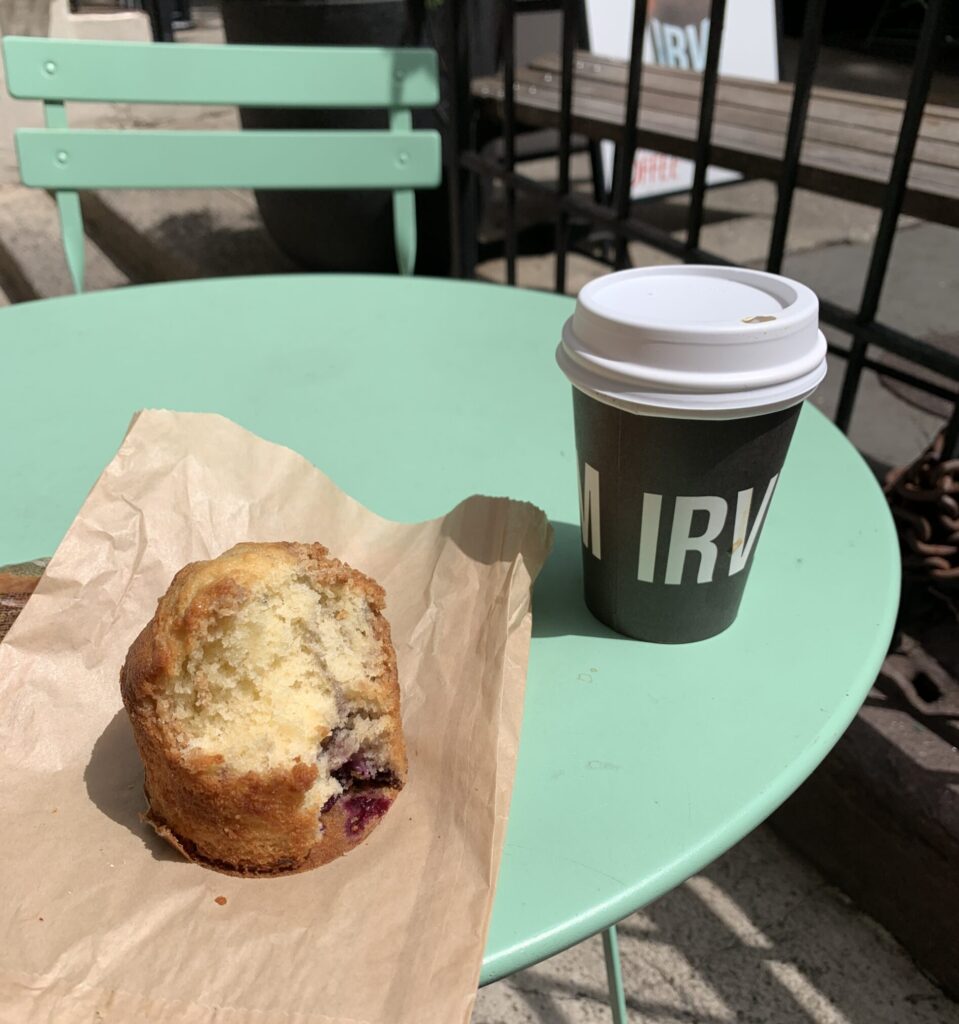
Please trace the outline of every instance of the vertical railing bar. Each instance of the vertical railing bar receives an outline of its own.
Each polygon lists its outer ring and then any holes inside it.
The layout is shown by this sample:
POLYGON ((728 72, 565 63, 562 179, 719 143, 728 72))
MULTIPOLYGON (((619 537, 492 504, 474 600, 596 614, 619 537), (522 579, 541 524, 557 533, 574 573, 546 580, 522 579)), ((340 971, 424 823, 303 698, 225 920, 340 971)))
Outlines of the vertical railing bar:
POLYGON ((959 395, 954 402, 952 411, 944 432, 942 455, 942 460, 950 460, 959 456, 959 395))
MULTIPOLYGON (((604 204, 608 201, 600 141, 590 137, 587 142, 593 188, 593 197, 597 203, 604 204)), ((587 0, 578 0, 578 22, 577 45, 580 50, 589 51, 591 42, 590 38, 587 5, 587 0)))
MULTIPOLYGON (((618 220, 623 221, 629 218, 633 163, 637 138, 643 46, 647 12, 647 0, 634 0, 634 7, 625 115, 622 138, 616 153, 616 163, 612 194, 613 206, 618 220)), ((616 268, 621 269, 628 264, 628 244, 624 235, 618 235, 616 245, 616 268)))
MULTIPOLYGON (((921 31, 897 145, 863 293, 857 320, 862 325, 871 323, 876 314, 898 220, 905 195, 909 172, 925 105, 945 30, 945 0, 929 0, 921 31)), ((856 333, 851 346, 835 421, 842 431, 848 430, 868 343, 863 335, 856 333)))
MULTIPOLYGON (((511 172, 515 169, 515 12, 514 0, 504 0, 502 43, 504 66, 504 98, 503 111, 504 139, 504 163, 506 171, 511 172)), ((516 191, 510 178, 502 180, 505 193, 505 215, 506 237, 505 243, 507 278, 508 285, 515 285, 517 244, 516 231, 516 191)))
MULTIPOLYGON (((562 0, 562 71, 561 94, 558 193, 563 199, 570 193, 570 159, 571 137, 572 98, 575 52, 578 27, 578 0, 562 0)), ((555 241, 555 291, 561 294, 565 292, 569 221, 569 212, 561 207, 557 219, 555 241)))
POLYGON ((767 271, 780 273, 787 235, 813 81, 820 51, 824 13, 826 0, 808 0, 794 83, 794 92, 781 173, 779 178, 777 203, 771 235, 767 263, 767 271))
POLYGON ((461 0, 449 0, 446 5, 448 12, 447 24, 448 36, 447 59, 448 63, 449 101, 448 153, 447 166, 450 226, 450 262, 452 275, 460 279, 464 276, 463 215, 463 195, 462 184, 463 176, 468 173, 461 162, 463 132, 461 120, 464 113, 461 102, 462 78, 460 51, 461 0))
MULTIPOLYGON (((462 94, 463 123, 467 150, 475 153, 478 148, 478 124, 471 91, 472 68, 471 57, 471 31, 470 2, 465 3, 461 29, 463 41, 461 63, 463 81, 462 94)), ((466 194, 464 198, 465 211, 463 237, 464 278, 473 279, 477 259, 480 192, 480 176, 470 173, 466 179, 466 194)))
MULTIPOLYGON (((469 174, 466 180, 465 208, 463 242, 464 266, 463 278, 473 279, 478 258, 478 242, 481 179, 478 175, 469 174)), ((468 140, 467 147, 470 152, 476 152, 478 147, 477 141, 478 127, 471 111, 468 123, 468 140)))
POLYGON ((712 127, 715 104, 721 42, 726 4, 726 0, 712 0, 710 10, 710 21, 706 63, 703 74, 698 134, 696 145, 694 175, 687 224, 687 250, 698 248, 702 223, 706 176, 709 161, 712 127))

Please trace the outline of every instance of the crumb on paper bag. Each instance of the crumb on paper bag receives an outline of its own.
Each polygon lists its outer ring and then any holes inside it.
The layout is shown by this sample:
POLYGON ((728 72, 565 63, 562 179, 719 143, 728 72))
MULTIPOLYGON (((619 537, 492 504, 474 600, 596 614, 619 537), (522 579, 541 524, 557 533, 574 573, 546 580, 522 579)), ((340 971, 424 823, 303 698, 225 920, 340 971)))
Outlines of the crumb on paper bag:
POLYGON ((214 902, 220 906, 226 905, 228 901, 226 896, 221 895, 214 898, 214 902))

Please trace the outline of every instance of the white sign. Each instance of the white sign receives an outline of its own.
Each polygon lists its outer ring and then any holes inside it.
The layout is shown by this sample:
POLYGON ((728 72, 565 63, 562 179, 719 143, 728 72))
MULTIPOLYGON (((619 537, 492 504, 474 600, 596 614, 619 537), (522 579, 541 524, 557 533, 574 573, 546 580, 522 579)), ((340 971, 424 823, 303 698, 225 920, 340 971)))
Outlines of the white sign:
MULTIPOLYGON (((719 64, 719 74, 767 81, 778 81, 779 77, 775 0, 727 0, 719 64)), ((648 0, 643 59, 646 64, 701 72, 705 67, 709 28, 710 0, 648 0)), ((632 27, 633 0, 587 0, 587 19, 592 53, 628 61, 632 27)), ((694 166, 692 161, 640 148, 634 157, 631 195, 636 198, 687 190, 692 185, 694 166)), ((711 166, 706 178, 708 185, 735 180, 739 174, 711 166)), ((611 183, 614 143, 603 142, 603 158, 608 188, 611 183)))

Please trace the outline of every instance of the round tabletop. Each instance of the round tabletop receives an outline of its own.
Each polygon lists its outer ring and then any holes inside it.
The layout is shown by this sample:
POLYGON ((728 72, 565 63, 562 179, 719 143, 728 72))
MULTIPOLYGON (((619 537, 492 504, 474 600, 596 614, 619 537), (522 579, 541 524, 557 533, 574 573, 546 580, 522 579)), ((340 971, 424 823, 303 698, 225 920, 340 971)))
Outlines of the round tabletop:
POLYGON ((602 929, 664 893, 722 853, 763 820, 811 773, 850 722, 876 676, 893 627, 899 588, 898 550, 887 506, 868 467, 837 430, 811 406, 804 409, 762 537, 737 623, 722 635, 693 645, 661 646, 626 640, 592 619, 581 600, 580 537, 570 390, 552 355, 573 301, 553 295, 475 283, 386 277, 297 275, 193 282, 133 288, 18 305, 0 312, 0 480, 0 565, 52 553, 100 471, 113 455, 134 412, 144 406, 222 413, 258 435, 301 452, 350 494, 381 515, 407 521, 436 517, 473 492, 527 499, 548 511, 556 532, 555 548, 536 587, 525 716, 510 819, 483 969, 483 983, 507 975, 602 929), (350 422, 350 444, 343 444, 342 422, 350 422))

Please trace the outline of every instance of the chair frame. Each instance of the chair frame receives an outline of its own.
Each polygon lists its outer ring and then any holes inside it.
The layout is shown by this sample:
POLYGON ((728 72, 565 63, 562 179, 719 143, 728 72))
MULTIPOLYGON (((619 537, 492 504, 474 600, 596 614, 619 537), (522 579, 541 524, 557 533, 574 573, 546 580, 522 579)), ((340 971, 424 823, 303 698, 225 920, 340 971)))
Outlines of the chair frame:
POLYGON ((392 189, 394 237, 398 268, 403 275, 413 273, 417 247, 414 188, 435 188, 441 180, 441 144, 437 131, 412 129, 412 108, 433 107, 440 101, 437 53, 419 48, 312 47, 209 45, 172 46, 159 44, 6 37, 2 45, 10 96, 43 101, 45 128, 16 130, 16 147, 23 184, 51 190, 56 198, 68 268, 77 292, 83 291, 85 234, 78 190, 131 188, 392 189), (192 104, 316 108, 383 108, 389 112, 389 130, 291 131, 166 131, 69 129, 65 102, 192 104))

